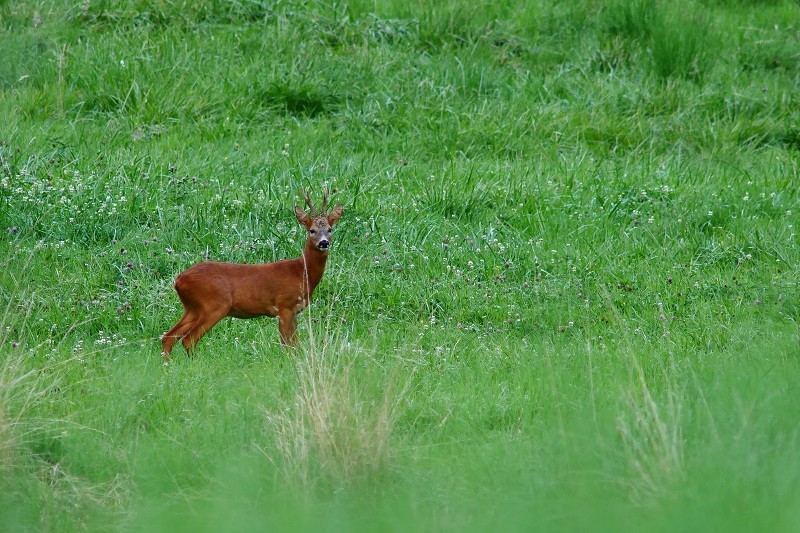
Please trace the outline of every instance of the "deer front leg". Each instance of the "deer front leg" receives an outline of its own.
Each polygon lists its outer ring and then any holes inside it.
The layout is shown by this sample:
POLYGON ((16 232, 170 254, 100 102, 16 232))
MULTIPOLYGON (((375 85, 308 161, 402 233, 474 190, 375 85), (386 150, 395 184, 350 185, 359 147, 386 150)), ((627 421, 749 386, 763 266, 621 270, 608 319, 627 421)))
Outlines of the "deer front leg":
POLYGON ((293 347, 297 345, 297 338, 296 331, 297 327, 296 314, 293 310, 286 310, 280 312, 278 317, 279 321, 279 330, 281 343, 285 346, 291 346, 293 347))

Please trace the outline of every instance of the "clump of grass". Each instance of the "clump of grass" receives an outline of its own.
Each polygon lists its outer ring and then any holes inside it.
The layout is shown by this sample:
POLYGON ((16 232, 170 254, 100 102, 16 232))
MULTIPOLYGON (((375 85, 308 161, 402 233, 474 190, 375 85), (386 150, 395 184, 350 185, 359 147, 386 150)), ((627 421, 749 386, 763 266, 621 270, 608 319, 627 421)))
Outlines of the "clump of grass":
POLYGON ((705 74, 713 62, 716 45, 714 31, 707 16, 688 5, 678 5, 668 9, 653 27, 651 49, 652 68, 657 75, 662 78, 676 77, 681 78, 698 78, 705 74))
POLYGON ((200 3, 188 2, 183 0, 166 2, 147 0, 128 0, 120 2, 110 2, 105 0, 84 1, 70 11, 72 22, 88 23, 101 26, 105 25, 118 27, 122 25, 144 25, 165 26, 173 24, 195 25, 202 23, 234 23, 263 21, 273 13, 268 3, 260 0, 217 0, 200 3))
POLYGON ((280 110, 291 116, 313 118, 323 114, 332 112, 338 103, 338 96, 324 92, 313 85, 305 82, 275 81, 260 92, 258 96, 261 102, 266 108, 280 110))
POLYGON ((744 32, 738 55, 738 59, 743 69, 750 70, 778 71, 797 72, 800 67, 800 33, 796 32, 779 31, 777 22, 774 28, 769 29, 763 28, 750 29, 744 32))
POLYGON ((618 416, 617 427, 622 440, 622 449, 633 475, 625 482, 631 488, 633 500, 643 504, 662 500, 663 493, 684 477, 684 449, 681 425, 682 419, 682 399, 675 387, 670 385, 664 393, 664 400, 659 400, 638 359, 633 355, 633 382, 623 393, 624 411, 618 416))
POLYGON ((9 404, 12 396, 19 388, 20 384, 30 377, 30 372, 24 373, 19 377, 17 363, 13 358, 7 358, 0 369, 0 478, 6 479, 15 465, 18 447, 18 438, 16 434, 19 420, 17 415, 12 414, 9 404))
POLYGON ((26 467, 31 466, 35 444, 42 440, 42 436, 52 432, 52 423, 34 415, 47 394, 55 388, 55 383, 46 381, 41 371, 29 364, 28 350, 22 347, 18 339, 24 330, 27 317, 14 314, 12 310, 21 304, 10 298, 0 316, 0 411, 0 481, 0 498, 11 498, 10 492, 20 479, 26 477, 26 467))
POLYGON ((480 7, 451 4, 437 7, 423 12, 418 27, 418 40, 423 49, 436 50, 444 48, 457 48, 469 46, 487 34, 491 25, 480 7))
POLYGON ((657 15, 657 5, 656 0, 634 0, 632 1, 621 1, 610 3, 605 14, 607 27, 612 33, 636 39, 649 39, 651 32, 651 27, 657 15))
POLYGON ((295 361, 296 391, 286 402, 281 412, 268 414, 268 422, 274 434, 277 457, 269 458, 280 470, 285 483, 301 492, 373 486, 388 475, 392 453, 391 441, 402 401, 408 388, 408 382, 399 385, 389 378, 375 380, 374 372, 380 365, 369 353, 360 350, 346 342, 334 342, 328 339, 319 347, 312 341, 308 350, 295 361))
POLYGON ((476 169, 470 169, 467 174, 462 176, 460 181, 453 180, 451 176, 457 174, 455 167, 448 169, 447 174, 436 179, 431 178, 431 182, 419 197, 420 203, 426 208, 438 213, 446 218, 471 219, 477 218, 485 202, 486 192, 481 190, 480 177, 476 169))
MULTIPOLYGON (((21 440, 26 431, 23 427, 25 412, 31 410, 46 391, 46 387, 38 385, 35 369, 26 365, 19 339, 20 339, 29 315, 17 313, 22 304, 6 294, 2 290, 0 297, 5 301, 0 316, 0 479, 8 479, 19 461, 21 440)), ((8 285, 15 283, 13 278, 8 285)), ((3 486, 0 482, 0 494, 3 486)), ((3 267, 9 267, 7 262, 3 267)))
POLYGON ((697 79, 707 72, 714 60, 718 50, 719 40, 716 35, 710 19, 702 8, 692 2, 660 2, 656 0, 639 0, 632 2, 617 2, 610 4, 606 12, 606 24, 609 31, 616 36, 620 35, 638 42, 646 49, 649 60, 649 68, 658 78, 684 78, 697 79))
POLYGON ((65 460, 67 453, 65 443, 69 434, 80 428, 68 420, 53 413, 53 399, 66 393, 75 382, 70 380, 71 369, 76 362, 83 362, 93 354, 77 346, 68 357, 53 356, 64 351, 64 341, 73 330, 66 332, 60 342, 50 337, 37 343, 29 340, 35 337, 30 303, 38 298, 38 294, 20 289, 30 283, 26 276, 33 262, 31 257, 19 263, 7 260, 0 268, 10 273, 0 281, 0 529, 13 525, 37 523, 47 529, 64 521, 84 524, 89 514, 94 512, 116 514, 122 510, 121 499, 127 494, 119 480, 108 483, 98 483, 76 474, 65 460))

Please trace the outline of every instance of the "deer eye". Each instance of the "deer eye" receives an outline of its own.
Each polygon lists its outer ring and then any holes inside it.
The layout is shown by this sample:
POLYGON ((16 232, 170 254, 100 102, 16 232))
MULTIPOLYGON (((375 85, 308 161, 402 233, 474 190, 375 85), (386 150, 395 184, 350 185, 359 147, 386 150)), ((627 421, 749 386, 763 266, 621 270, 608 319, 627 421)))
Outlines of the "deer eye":
POLYGON ((312 229, 311 230, 310 228, 309 233, 313 235, 314 234, 316 234, 316 230, 312 229))

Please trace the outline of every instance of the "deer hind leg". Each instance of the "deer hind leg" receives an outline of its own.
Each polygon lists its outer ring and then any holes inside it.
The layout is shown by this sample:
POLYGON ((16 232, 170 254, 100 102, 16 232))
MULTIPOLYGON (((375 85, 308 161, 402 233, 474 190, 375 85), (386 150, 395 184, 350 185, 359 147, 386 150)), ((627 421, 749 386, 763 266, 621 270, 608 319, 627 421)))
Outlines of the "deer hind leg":
POLYGON ((162 356, 165 361, 169 361, 169 356, 175 343, 184 337, 197 319, 196 315, 187 311, 176 324, 176 325, 162 336, 162 356))
POLYGON ((286 346, 297 346, 297 339, 296 330, 297 328, 296 313, 290 310, 280 312, 278 317, 279 321, 279 330, 281 343, 286 346))
POLYGON ((183 345, 187 352, 191 352, 202 337, 222 319, 228 314, 224 311, 213 311, 215 312, 206 313, 202 315, 195 321, 191 324, 190 328, 183 336, 182 341, 183 345))

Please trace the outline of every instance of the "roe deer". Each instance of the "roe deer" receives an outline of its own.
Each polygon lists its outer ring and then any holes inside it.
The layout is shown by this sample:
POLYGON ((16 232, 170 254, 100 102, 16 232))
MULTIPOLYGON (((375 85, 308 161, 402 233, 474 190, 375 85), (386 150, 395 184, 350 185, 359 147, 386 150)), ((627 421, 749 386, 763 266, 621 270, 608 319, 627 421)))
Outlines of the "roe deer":
POLYGON ((201 337, 224 317, 249 318, 264 316, 278 317, 280 340, 283 345, 296 346, 296 315, 308 305, 314 290, 323 276, 331 240, 331 229, 343 215, 343 208, 339 204, 326 215, 327 193, 325 189, 320 213, 315 210, 307 194, 303 191, 304 199, 312 215, 295 206, 296 219, 307 229, 307 238, 302 257, 287 259, 267 264, 243 264, 216 262, 202 262, 179 274, 174 286, 184 307, 184 315, 162 338, 162 357, 168 362, 174 344, 181 339, 186 351, 190 353, 201 337))

